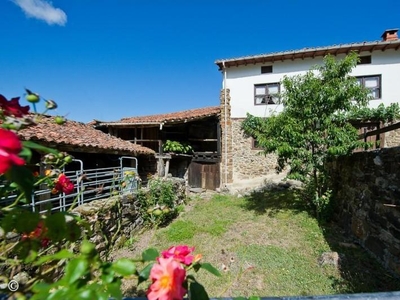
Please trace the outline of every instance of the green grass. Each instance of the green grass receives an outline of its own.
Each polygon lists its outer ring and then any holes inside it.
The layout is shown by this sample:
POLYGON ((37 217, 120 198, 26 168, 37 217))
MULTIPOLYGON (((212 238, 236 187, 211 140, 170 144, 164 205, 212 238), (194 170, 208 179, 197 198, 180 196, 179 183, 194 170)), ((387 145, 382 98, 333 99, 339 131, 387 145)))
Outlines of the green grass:
POLYGON ((147 246, 162 250, 176 244, 187 244, 196 248, 196 253, 202 253, 204 261, 210 262, 221 271, 222 277, 218 278, 201 270, 196 276, 212 297, 249 296, 253 295, 265 296, 323 295, 330 294, 400 290, 400 283, 388 274, 370 257, 360 248, 341 248, 339 242, 346 242, 346 237, 334 226, 321 226, 302 206, 290 191, 271 191, 254 194, 245 198, 218 195, 210 200, 196 199, 192 209, 184 213, 167 227, 158 229, 147 246), (319 266, 318 257, 325 251, 335 251, 345 255, 339 269, 334 266, 319 266))

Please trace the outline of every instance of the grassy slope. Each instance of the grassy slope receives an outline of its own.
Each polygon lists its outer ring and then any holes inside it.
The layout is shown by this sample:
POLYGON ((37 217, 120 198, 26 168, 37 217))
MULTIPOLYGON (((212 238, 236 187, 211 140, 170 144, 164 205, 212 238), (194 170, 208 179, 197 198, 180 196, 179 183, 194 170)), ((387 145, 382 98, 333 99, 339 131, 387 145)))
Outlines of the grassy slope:
POLYGON ((297 206, 290 191, 277 191, 256 194, 246 198, 239 198, 218 195, 210 200, 197 199, 192 210, 185 213, 166 228, 158 229, 147 246, 161 250, 177 244, 186 244, 197 247, 195 253, 202 253, 204 259, 220 269, 223 275, 220 279, 201 270, 196 277, 206 288, 211 297, 243 296, 252 296, 316 295, 340 293, 369 292, 400 289, 398 282, 385 273, 374 261, 359 248, 338 248, 338 242, 345 242, 345 237, 332 227, 321 228, 316 220, 297 206), (321 253, 332 250, 345 254, 340 269, 333 266, 319 266, 318 259, 321 253))

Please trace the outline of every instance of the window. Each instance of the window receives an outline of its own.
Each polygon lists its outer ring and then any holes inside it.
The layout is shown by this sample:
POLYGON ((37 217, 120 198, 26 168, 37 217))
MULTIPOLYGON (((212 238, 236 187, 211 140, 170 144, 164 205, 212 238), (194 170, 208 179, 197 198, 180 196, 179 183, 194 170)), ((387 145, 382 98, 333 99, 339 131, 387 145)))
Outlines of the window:
POLYGON ((262 148, 259 144, 257 140, 255 139, 257 138, 252 137, 251 140, 252 145, 250 146, 252 146, 252 150, 261 150, 262 148))
POLYGON ((380 99, 381 97, 381 75, 372 75, 374 76, 369 76, 357 77, 359 84, 366 88, 370 90, 370 91, 369 95, 372 96, 372 99, 380 99))
POLYGON ((255 85, 255 105, 275 104, 279 104, 279 100, 280 84, 278 83, 270 83, 268 84, 261 84, 255 85))
POLYGON ((359 59, 360 59, 358 63, 356 64, 371 64, 371 57, 370 55, 368 56, 360 56, 359 59))
POLYGON ((270 73, 274 72, 273 71, 273 69, 272 65, 270 66, 261 66, 261 74, 270 73))

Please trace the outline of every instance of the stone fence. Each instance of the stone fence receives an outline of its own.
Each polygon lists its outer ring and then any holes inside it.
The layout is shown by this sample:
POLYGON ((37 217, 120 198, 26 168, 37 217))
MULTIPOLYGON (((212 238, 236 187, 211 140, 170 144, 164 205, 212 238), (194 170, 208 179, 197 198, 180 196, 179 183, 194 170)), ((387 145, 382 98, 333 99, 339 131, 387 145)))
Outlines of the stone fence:
POLYGON ((354 237, 367 251, 371 253, 388 269, 400 277, 400 147, 395 147, 366 152, 355 153, 348 157, 341 157, 330 164, 330 173, 332 180, 335 203, 335 218, 341 227, 354 237))
MULTIPOLYGON (((135 194, 120 196, 114 196, 107 199, 98 200, 86 203, 74 209, 73 212, 79 215, 84 219, 88 221, 90 225, 91 233, 90 241, 96 245, 96 249, 102 257, 107 256, 112 249, 116 249, 121 247, 136 233, 143 227, 143 220, 140 211, 140 204, 135 194)), ((163 180, 169 180, 173 182, 173 188, 176 199, 185 199, 187 195, 184 180, 177 178, 169 178, 163 180)), ((149 189, 143 188, 145 192, 149 189)))

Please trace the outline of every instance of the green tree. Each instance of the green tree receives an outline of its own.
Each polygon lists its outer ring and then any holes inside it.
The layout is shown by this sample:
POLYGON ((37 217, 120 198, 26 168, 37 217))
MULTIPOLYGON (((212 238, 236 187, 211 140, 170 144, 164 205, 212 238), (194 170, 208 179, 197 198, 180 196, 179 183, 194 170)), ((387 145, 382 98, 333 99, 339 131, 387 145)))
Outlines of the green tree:
MULTIPOLYGON (((358 57, 357 53, 352 53, 341 60, 337 60, 332 56, 326 56, 322 65, 314 67, 305 74, 292 77, 285 76, 282 81, 283 91, 281 98, 284 107, 282 112, 265 119, 253 116, 249 114, 243 123, 242 128, 246 134, 255 138, 266 153, 275 152, 278 157, 278 171, 282 171, 286 165, 290 165, 289 178, 297 179, 307 184, 308 200, 314 207, 318 216, 322 209, 326 206, 329 195, 327 188, 326 163, 330 157, 350 154, 356 148, 365 147, 364 143, 358 140, 358 132, 349 122, 350 117, 354 119, 359 115, 364 116, 374 116, 367 107, 369 98, 367 89, 359 85, 356 78, 350 75, 351 70, 357 65, 358 57)), ((386 115, 382 113, 374 115, 386 115)))

